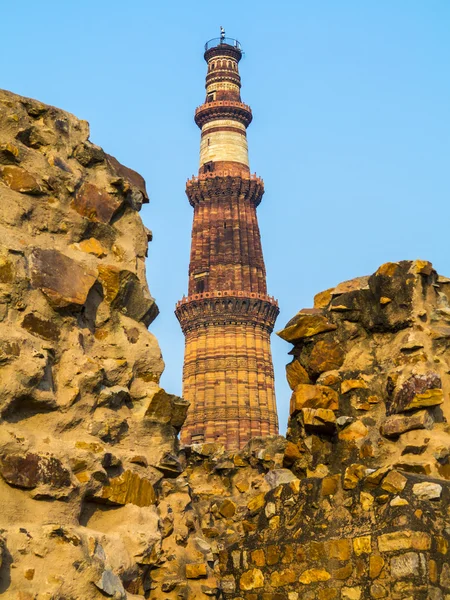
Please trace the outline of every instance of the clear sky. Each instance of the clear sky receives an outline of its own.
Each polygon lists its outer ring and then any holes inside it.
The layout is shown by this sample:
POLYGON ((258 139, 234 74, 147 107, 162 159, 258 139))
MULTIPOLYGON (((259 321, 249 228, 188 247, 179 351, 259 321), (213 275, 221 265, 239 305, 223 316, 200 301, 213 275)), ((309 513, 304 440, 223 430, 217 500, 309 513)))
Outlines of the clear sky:
MULTIPOLYGON (((91 122, 91 140, 146 177, 151 202, 141 213, 146 224, 154 233, 147 269, 150 288, 162 312, 150 328, 157 336, 167 365, 162 384, 172 393, 180 393, 184 340, 172 309, 186 291, 192 210, 184 193, 185 180, 198 170, 199 131, 193 121, 194 108, 203 102, 205 69, 202 44, 219 34, 219 25, 225 26, 227 35, 240 40, 246 53, 241 63, 242 99, 253 107, 254 120, 248 131, 251 166, 265 181, 266 193, 258 211, 270 293, 280 300, 279 328, 301 308, 312 306, 314 294, 347 279, 373 272, 382 262, 421 258, 431 260, 439 272, 450 277, 449 227, 450 223, 450 0, 239 0, 210 1, 98 0, 2 2, 1 21, 0 87, 61 107, 91 122)), ((285 381, 284 367, 290 345, 273 335, 273 350, 281 431, 286 425, 290 392, 285 381)))

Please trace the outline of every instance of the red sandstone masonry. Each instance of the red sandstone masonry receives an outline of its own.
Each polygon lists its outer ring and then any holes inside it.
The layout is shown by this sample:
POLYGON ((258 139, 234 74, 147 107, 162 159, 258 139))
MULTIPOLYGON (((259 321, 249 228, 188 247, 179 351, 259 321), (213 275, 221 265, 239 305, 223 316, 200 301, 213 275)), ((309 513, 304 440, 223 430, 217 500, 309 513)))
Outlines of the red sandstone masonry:
POLYGON ((267 295, 264 263, 256 210, 264 192, 263 180, 249 172, 248 160, 243 152, 246 136, 242 125, 248 126, 252 119, 251 108, 241 102, 238 66, 241 52, 228 44, 220 44, 204 53, 208 66, 206 102, 196 109, 195 119, 200 129, 207 123, 209 128, 202 132, 203 156, 198 175, 187 182, 186 192, 194 211, 190 260, 188 297, 177 303, 176 313, 186 337, 186 346, 183 376, 183 395, 191 404, 186 423, 181 433, 181 440, 187 444, 195 442, 221 442, 229 449, 238 449, 254 436, 273 434, 278 432, 270 338, 279 309, 276 301, 267 295), (210 126, 216 120, 218 126, 210 126))

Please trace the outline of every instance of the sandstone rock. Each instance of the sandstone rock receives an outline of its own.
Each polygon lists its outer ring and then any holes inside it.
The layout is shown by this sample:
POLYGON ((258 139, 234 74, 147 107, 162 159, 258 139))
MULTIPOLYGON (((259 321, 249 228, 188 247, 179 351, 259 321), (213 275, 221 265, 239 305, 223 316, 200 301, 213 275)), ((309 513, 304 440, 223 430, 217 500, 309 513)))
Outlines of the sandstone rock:
POLYGON ((100 501, 104 501, 110 504, 123 505, 130 503, 140 507, 154 505, 156 498, 153 486, 149 480, 145 478, 141 478, 137 473, 127 470, 122 473, 121 475, 110 480, 108 485, 104 486, 101 491, 101 495, 96 498, 100 501))
POLYGON ((234 515, 236 511, 236 507, 235 503, 230 500, 226 499, 221 505, 218 511, 222 514, 221 515, 227 518, 232 518, 234 515))
POLYGON ((419 429, 432 429, 434 422, 433 418, 427 410, 420 410, 409 416, 397 415, 392 415, 385 420, 381 427, 381 434, 387 437, 396 437, 408 431, 419 429))
POLYGON ((240 589, 246 591, 261 588, 264 586, 264 578, 263 574, 260 569, 253 568, 243 573, 240 579, 240 589))
POLYGON ((437 373, 430 372, 423 375, 413 375, 403 384, 395 396, 390 410, 397 413, 421 408, 441 404, 443 400, 443 392, 441 388, 441 379, 437 373))
POLYGON ((385 490, 392 493, 399 493, 404 489, 407 482, 407 478, 400 473, 396 471, 390 471, 383 480, 381 487, 385 490))
POLYGON ((337 296, 345 293, 362 290, 369 290, 369 277, 364 276, 362 277, 358 277, 344 282, 335 287, 332 292, 332 296, 337 296))
POLYGON ((293 360, 292 362, 286 365, 286 374, 288 383, 293 391, 298 384, 309 384, 310 380, 307 372, 302 366, 298 360, 293 360))
POLYGON ((174 454, 167 452, 163 456, 159 462, 155 466, 167 477, 176 477, 182 473, 184 469, 182 461, 174 454))
POLYGON ((199 563, 195 564, 186 564, 186 579, 196 579, 205 578, 207 575, 207 565, 204 563, 199 563))
POLYGON ((19 150, 16 145, 10 142, 0 143, 0 164, 7 164, 5 165, 14 164, 19 162, 19 150))
POLYGON ((45 294, 52 306, 59 308, 63 308, 73 305, 82 305, 86 302, 88 294, 96 279, 95 273, 74 260, 56 250, 35 248, 31 256, 31 282, 34 287, 41 290, 45 294))
POLYGON ((47 340, 57 342, 60 336, 60 329, 54 322, 40 317, 34 313, 30 312, 24 316, 22 323, 22 327, 32 334, 47 340))
POLYGON ((350 379, 343 381, 341 384, 341 394, 345 394, 351 390, 356 389, 367 389, 368 387, 367 383, 364 380, 360 379, 350 379))
POLYGON ((316 343, 311 352, 308 365, 312 372, 317 375, 326 371, 337 369, 341 366, 344 360, 344 354, 342 349, 338 343, 331 341, 321 340, 316 343))
POLYGON ((336 423, 336 418, 334 412, 331 410, 320 408, 316 409, 312 408, 303 408, 301 412, 302 412, 303 423, 306 430, 319 431, 326 433, 332 433, 335 431, 336 423))
POLYGON ((399 506, 406 506, 410 503, 407 500, 398 496, 395 496, 390 502, 390 506, 394 507, 399 506))
POLYGON ((430 482, 423 482, 415 484, 414 485, 412 490, 414 495, 415 495, 421 500, 438 500, 441 496, 442 490, 442 486, 436 483, 430 482))
POLYGON ((284 453, 283 462, 283 466, 288 467, 294 465, 295 461, 301 459, 302 453, 299 448, 297 444, 293 444, 292 442, 288 442, 285 449, 284 453))
POLYGON ((369 576, 373 579, 377 578, 380 574, 384 566, 385 562, 382 556, 374 554, 370 556, 369 563, 369 576))
POLYGON ((338 435, 340 440, 349 441, 356 441, 366 437, 368 433, 368 429, 360 420, 356 420, 348 425, 340 431, 338 435))
POLYGON ((359 587, 345 587, 347 586, 343 587, 341 593, 341 597, 342 599, 351 600, 359 600, 362 598, 361 593, 361 588, 359 587))
POLYGON ((339 406, 338 394, 331 388, 326 386, 318 385, 298 384, 295 388, 291 397, 290 413, 294 414, 304 408, 311 408, 337 410, 339 406))
POLYGON ((120 579, 117 575, 110 570, 105 570, 102 574, 100 579, 94 582, 96 587, 103 592, 106 596, 111 597, 117 598, 118 600, 125 599, 127 596, 120 579))
POLYGON ((408 578, 416 576, 419 572, 420 567, 419 554, 412 552, 408 552, 398 556, 392 557, 390 563, 392 577, 396 579, 401 578, 408 578))
POLYGON ((270 585, 274 587, 281 587, 296 582, 297 578, 296 572, 293 569, 287 568, 280 571, 275 571, 271 574, 270 585))
POLYGON ((85 182, 77 193, 72 202, 72 207, 81 215, 93 221, 104 223, 109 223, 115 213, 122 205, 123 201, 91 183, 85 182))
POLYGON ((90 238, 80 242, 77 247, 84 252, 92 254, 100 258, 104 257, 107 253, 106 250, 99 241, 95 238, 90 238))
POLYGON ((154 423, 166 424, 170 424, 178 431, 184 423, 186 416, 189 403, 175 395, 169 394, 161 388, 151 397, 145 413, 145 419, 154 423))
POLYGON ((286 484, 291 483, 297 480, 297 477, 288 469, 272 469, 265 475, 265 479, 269 485, 273 488, 275 488, 282 484, 286 484))
POLYGON ((390 552, 409 549, 422 550, 422 551, 427 550, 431 547, 431 538, 429 534, 425 532, 407 530, 383 534, 378 537, 378 547, 381 552, 390 552))
POLYGON ((291 342, 307 337, 309 337, 328 331, 332 331, 336 329, 336 325, 330 322, 322 315, 320 309, 311 314, 299 312, 293 320, 289 322, 284 329, 278 332, 279 336, 286 341, 291 342))
POLYGON ((314 296, 314 308, 320 309, 322 308, 326 308, 329 304, 331 300, 334 288, 331 288, 319 293, 314 296))
POLYGON ((159 311, 153 298, 149 295, 137 276, 130 271, 120 269, 112 265, 101 265, 99 268, 99 280, 102 285, 104 291, 105 299, 112 307, 122 311, 129 317, 138 321, 142 321, 147 326, 155 319, 159 311))
POLYGON ((41 193, 41 188, 35 178, 23 168, 18 166, 8 165, 9 166, 0 167, 0 180, 13 190, 22 193, 35 195, 41 193))
POLYGON ((306 570, 300 575, 299 582, 305 585, 316 582, 321 582, 328 581, 331 577, 330 573, 323 569, 314 568, 306 570))
POLYGON ((356 556, 360 556, 364 554, 371 554, 372 550, 371 543, 371 535, 365 536, 357 537, 353 539, 353 549, 356 556))
POLYGON ((344 476, 343 487, 348 490, 353 489, 357 486, 359 481, 363 478, 366 473, 366 469, 364 465, 358 464, 353 464, 348 467, 345 471, 344 476))
POLYGON ((262 493, 257 495, 248 502, 247 506, 248 510, 252 513, 259 511, 265 504, 265 494, 262 493))
POLYGON ((42 456, 33 453, 29 453, 25 455, 15 454, 8 454, 0 457, 0 473, 4 480, 11 485, 23 488, 32 489, 42 484, 57 488, 71 487, 71 481, 70 472, 62 466, 62 463, 56 458, 52 456, 42 456))
POLYGON ((16 136, 17 139, 30 148, 38 149, 40 147, 49 145, 51 142, 50 136, 44 134, 43 130, 40 127, 32 126, 27 128, 20 130, 16 136))
POLYGON ((74 151, 74 157, 85 167, 91 167, 97 164, 101 163, 105 161, 106 156, 103 150, 99 147, 89 142, 84 142, 76 147, 74 151))

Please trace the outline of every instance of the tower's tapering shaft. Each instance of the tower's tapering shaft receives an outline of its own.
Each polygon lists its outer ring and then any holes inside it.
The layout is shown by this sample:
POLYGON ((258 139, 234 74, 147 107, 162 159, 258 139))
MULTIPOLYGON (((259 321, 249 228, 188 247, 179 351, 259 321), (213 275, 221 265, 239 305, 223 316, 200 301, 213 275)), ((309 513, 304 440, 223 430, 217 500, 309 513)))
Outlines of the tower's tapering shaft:
POLYGON ((186 193, 194 210, 188 296, 177 304, 176 313, 186 338, 185 358, 183 373, 183 396, 192 403, 180 437, 184 443, 211 441, 223 443, 228 449, 239 449, 252 437, 277 433, 278 427, 275 399, 273 369, 269 339, 279 310, 276 301, 267 295, 265 270, 256 211, 264 191, 262 180, 250 174, 246 130, 252 119, 251 108, 241 102, 240 91, 241 83, 238 66, 242 55, 238 41, 222 37, 206 44, 205 59, 208 65, 205 103, 196 109, 195 120, 201 131, 199 175, 188 181, 186 193))

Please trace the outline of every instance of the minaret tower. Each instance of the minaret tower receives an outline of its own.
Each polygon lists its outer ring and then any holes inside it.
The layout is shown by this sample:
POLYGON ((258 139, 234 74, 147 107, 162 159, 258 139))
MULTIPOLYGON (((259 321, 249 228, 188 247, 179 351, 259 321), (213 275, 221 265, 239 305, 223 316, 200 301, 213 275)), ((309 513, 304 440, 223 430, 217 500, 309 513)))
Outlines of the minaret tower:
POLYGON ((278 433, 273 367, 270 345, 270 336, 279 311, 277 302, 266 293, 266 276, 256 210, 264 192, 263 181, 254 174, 250 174, 246 130, 252 119, 251 108, 241 101, 240 92, 241 82, 238 67, 242 54, 240 42, 226 37, 222 28, 221 37, 206 43, 204 57, 207 63, 205 103, 196 109, 195 121, 201 130, 199 175, 187 181, 186 193, 194 210, 190 261, 188 297, 177 303, 176 314, 185 335, 185 354, 183 374, 183 396, 191 403, 186 422, 181 432, 182 443, 220 442, 229 450, 239 449, 253 436, 264 436, 278 433))

